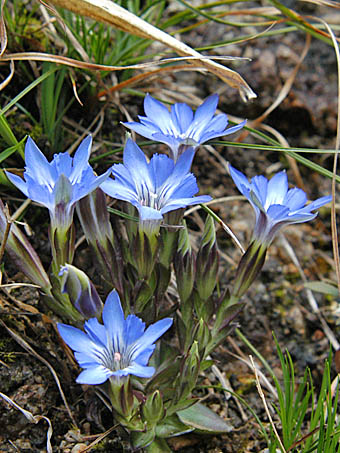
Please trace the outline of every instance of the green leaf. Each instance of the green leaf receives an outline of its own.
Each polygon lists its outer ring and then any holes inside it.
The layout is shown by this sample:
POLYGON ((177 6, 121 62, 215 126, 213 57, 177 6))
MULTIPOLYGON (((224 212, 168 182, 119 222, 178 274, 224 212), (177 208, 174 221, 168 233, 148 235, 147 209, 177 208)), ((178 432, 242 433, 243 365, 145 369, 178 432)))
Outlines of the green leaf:
POLYGON ((177 413, 178 416, 181 422, 198 430, 207 433, 226 433, 232 431, 233 427, 227 423, 220 417, 215 413, 201 403, 198 403, 190 407, 177 413))
POLYGON ((156 438, 151 444, 146 447, 146 452, 149 453, 171 453, 171 451, 166 442, 164 439, 156 438))
POLYGON ((331 284, 323 282, 324 281, 315 281, 313 282, 308 282, 304 284, 305 288, 309 289, 313 291, 333 296, 334 297, 338 297, 339 295, 339 291, 337 287, 331 284))
POLYGON ((190 427, 180 421, 176 415, 171 415, 173 416, 168 417, 160 424, 156 428, 156 436, 162 438, 166 438, 173 437, 192 432, 194 429, 194 427, 190 427))
POLYGON ((134 449, 138 449, 147 447, 154 440, 155 436, 155 434, 154 429, 148 429, 148 430, 144 432, 140 432, 134 431, 131 433, 131 441, 134 448, 134 449))

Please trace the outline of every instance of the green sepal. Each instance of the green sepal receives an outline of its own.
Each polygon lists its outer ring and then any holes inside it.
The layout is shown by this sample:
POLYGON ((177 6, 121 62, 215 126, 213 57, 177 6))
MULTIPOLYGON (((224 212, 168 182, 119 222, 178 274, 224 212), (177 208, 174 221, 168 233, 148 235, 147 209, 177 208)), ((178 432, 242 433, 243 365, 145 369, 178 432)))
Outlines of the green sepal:
POLYGON ((195 336, 195 338, 198 344, 200 354, 200 358, 203 359, 206 346, 210 343, 211 339, 211 334, 207 323, 201 318, 198 324, 195 336))
POLYGON ((212 297, 209 297, 205 299, 200 296, 203 294, 196 290, 194 290, 192 294, 195 310, 198 318, 203 320, 207 323, 209 322, 214 312, 214 303, 212 297))
POLYGON ((169 285, 171 276, 171 268, 167 267, 160 263, 156 263, 155 266, 154 270, 156 275, 157 275, 157 282, 155 294, 156 298, 156 300, 161 300, 163 297, 169 285))
POLYGON ((74 224, 70 224, 67 228, 57 228, 53 226, 52 221, 49 230, 49 238, 51 246, 52 254, 52 270, 55 275, 58 275, 60 271, 60 267, 68 263, 72 265, 75 248, 75 229, 74 224))
POLYGON ((196 384, 200 367, 200 360, 197 341, 194 341, 189 351, 186 355, 182 357, 181 362, 181 367, 180 372, 175 381, 175 392, 172 398, 173 404, 175 404, 181 400, 186 398, 190 395, 196 384))
POLYGON ((147 280, 149 281, 144 280, 140 280, 136 283, 132 293, 132 297, 134 301, 134 309, 135 313, 141 313, 147 304, 151 299, 153 297, 156 286, 156 279, 154 274, 147 280))
POLYGON ((182 423, 199 431, 199 432, 206 433, 214 434, 227 433, 233 430, 233 427, 225 421, 214 412, 203 404, 199 402, 190 407, 181 411, 177 412, 177 416, 182 423))
POLYGON ((211 296, 216 285, 219 263, 219 257, 217 249, 215 227, 213 219, 209 214, 206 219, 205 226, 201 243, 197 256, 196 263, 196 280, 195 278, 196 287, 201 299, 208 300, 211 296))
POLYGON ((267 245, 257 241, 258 240, 253 240, 244 254, 241 259, 237 268, 234 286, 232 294, 238 298, 242 297, 251 285, 256 278, 260 272, 264 264, 266 256, 267 249, 267 245))
POLYGON ((177 436, 192 432, 195 429, 192 427, 190 427, 180 421, 178 417, 174 413, 174 415, 168 417, 160 424, 156 426, 156 436, 162 438, 168 438, 177 436))
POLYGON ((158 244, 157 237, 150 237, 143 232, 142 231, 138 231, 129 242, 129 249, 128 258, 130 262, 135 268, 138 274, 138 278, 141 280, 149 278, 154 268, 155 262, 157 255, 158 244))
POLYGON ((175 230, 164 227, 165 228, 161 228, 159 238, 159 262, 165 267, 169 269, 175 252, 176 252, 177 245, 179 232, 175 230))

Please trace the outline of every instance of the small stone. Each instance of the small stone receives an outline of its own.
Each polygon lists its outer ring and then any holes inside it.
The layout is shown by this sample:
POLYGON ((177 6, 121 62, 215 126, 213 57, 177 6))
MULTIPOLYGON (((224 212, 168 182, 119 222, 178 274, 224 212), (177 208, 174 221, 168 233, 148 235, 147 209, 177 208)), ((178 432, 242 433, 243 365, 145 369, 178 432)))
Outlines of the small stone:
POLYGON ((86 444, 82 443, 79 443, 77 444, 72 448, 71 453, 80 453, 84 451, 88 446, 86 444))

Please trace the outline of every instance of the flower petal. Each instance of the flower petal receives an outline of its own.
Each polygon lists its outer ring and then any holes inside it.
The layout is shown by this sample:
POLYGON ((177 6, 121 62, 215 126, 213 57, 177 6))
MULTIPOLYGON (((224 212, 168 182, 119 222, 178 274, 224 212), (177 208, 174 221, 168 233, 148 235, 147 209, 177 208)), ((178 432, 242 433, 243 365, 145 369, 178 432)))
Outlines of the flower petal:
POLYGON ((288 191, 288 184, 287 175, 285 171, 283 171, 276 174, 269 180, 268 184, 267 197, 265 207, 267 210, 270 205, 279 204, 283 204, 283 203, 288 191))
POLYGON ((76 382, 80 384, 97 385, 104 383, 108 378, 114 374, 111 370, 109 370, 103 366, 99 365, 94 367, 88 368, 81 372, 79 376, 77 377, 76 382))
POLYGON ((142 351, 154 343, 159 337, 163 335, 163 333, 169 329, 173 322, 172 318, 165 318, 149 326, 146 330, 142 337, 138 339, 131 345, 130 345, 128 349, 131 360, 135 360, 139 355, 142 351))
POLYGON ((105 327, 108 333, 108 336, 112 343, 113 350, 117 352, 123 352, 125 347, 126 330, 124 314, 121 305, 120 301, 119 296, 116 290, 112 290, 109 294, 106 300, 103 310, 102 316, 105 327))
POLYGON ((178 130, 181 135, 186 132, 190 125, 193 120, 193 112, 191 108, 187 104, 183 103, 175 103, 171 108, 171 117, 172 121, 175 126, 176 130, 178 130))
POLYGON ((159 101, 155 99, 147 93, 144 100, 144 109, 146 116, 156 124, 163 132, 167 132, 169 127, 171 118, 168 109, 159 101))
POLYGON ((147 378, 151 377, 155 373, 155 369, 154 367, 144 366, 134 362, 130 365, 122 370, 119 370, 127 374, 135 375, 135 376, 143 378, 147 378))

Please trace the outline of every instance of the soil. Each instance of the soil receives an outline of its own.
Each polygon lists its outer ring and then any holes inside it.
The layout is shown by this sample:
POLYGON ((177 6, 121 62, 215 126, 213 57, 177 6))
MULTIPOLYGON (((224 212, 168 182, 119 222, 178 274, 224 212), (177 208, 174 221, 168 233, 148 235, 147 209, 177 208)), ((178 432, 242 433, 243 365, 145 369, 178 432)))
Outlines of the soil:
MULTIPOLYGON (((1 323, 0 328, 0 390, 20 406, 34 415, 43 415, 50 420, 53 428, 52 445, 55 452, 79 452, 92 441, 91 435, 103 432, 113 426, 112 416, 90 386, 80 386, 74 382, 79 369, 67 359, 55 331, 55 317, 44 308, 37 291, 27 286, 9 291, 4 289, 0 294, 1 323), (13 339, 4 325, 20 335, 57 373, 77 427, 73 422, 65 406, 50 368, 46 364, 13 339)), ((302 377, 306 366, 310 367, 316 388, 320 383, 325 359, 329 351, 329 343, 318 318, 309 305, 297 267, 293 263, 281 241, 277 239, 271 247, 262 273, 245 298, 246 306, 238 319, 239 327, 252 345, 262 354, 280 378, 281 372, 272 332, 276 335, 282 350, 287 349, 292 356, 298 378, 302 377)), ((304 47, 306 36, 302 31, 232 45, 211 52, 252 58, 232 65, 249 83, 258 96, 253 102, 243 104, 235 91, 210 75, 194 72, 176 73, 138 87, 146 92, 162 94, 162 99, 183 100, 191 104, 214 92, 220 93, 219 109, 233 116, 253 120, 263 113, 278 96, 283 85, 295 67, 304 47)), ((335 149, 337 89, 336 61, 334 51, 330 46, 314 38, 287 97, 264 122, 280 133, 291 146, 335 149)), ((222 392, 210 392, 205 401, 207 405, 229 421, 234 428, 229 434, 218 436, 187 435, 171 439, 169 443, 173 451, 203 453, 236 453, 264 451, 266 444, 262 438, 255 418, 244 406, 241 411, 233 398, 227 400, 222 392)), ((335 279, 330 228, 330 212, 324 209, 313 223, 286 228, 285 235, 295 252, 308 280, 335 279)), ((213 355, 217 365, 229 380, 232 390, 243 396, 265 425, 269 427, 267 416, 256 388, 253 371, 235 356, 242 352, 246 359, 250 352, 234 333, 213 355)), ((0 452, 46 452, 47 420, 31 424, 19 410, 2 401, 0 405, 0 452)), ((291 184, 298 184, 296 172, 282 153, 249 150, 216 145, 215 149, 221 156, 250 177, 260 173, 267 175, 286 168, 291 184)), ((197 177, 202 193, 210 193, 214 198, 239 195, 220 162, 210 151, 209 146, 199 149, 192 170, 197 177)), ((98 138, 122 143, 125 132, 118 122, 126 119, 119 106, 123 104, 133 119, 142 112, 141 101, 127 92, 120 94, 118 108, 114 99, 107 105, 103 126, 98 138)), ((214 211, 236 232, 243 245, 249 242, 254 215, 243 200, 214 205, 214 211)), ((220 24, 211 24, 180 36, 182 40, 195 47, 224 39, 238 30, 220 24)), ((222 229, 218 227, 217 234, 221 255, 222 285, 227 286, 235 272, 235 265, 241 256, 222 229)), ((31 206, 25 218, 32 230, 32 241, 47 265, 49 252, 46 231, 39 217, 47 215, 39 208, 31 206)), ((309 197, 313 199, 330 193, 330 181, 302 166, 297 165, 309 197)), ((315 294, 319 306, 336 338, 340 333, 338 301, 327 296, 315 294)), ((128 440, 124 432, 116 430, 96 446, 92 451, 115 452, 129 451, 128 440)), ((25 278, 5 259, 3 283, 26 282, 25 278)), ((329 14, 329 9, 306 3, 301 12, 318 16, 329 14)), ((307 155, 330 171, 333 164, 332 155, 307 155)), ((78 258, 93 276, 96 272, 86 251, 82 249, 78 258)), ((214 374, 208 371, 201 381, 207 385, 220 383, 214 374)), ((87 125, 89 100, 85 100, 83 125, 87 125)), ((260 143, 255 136, 242 136, 242 142, 260 143)), ((269 402, 274 400, 268 388, 263 388, 269 402)), ((247 34, 254 33, 258 29, 248 26, 247 34)), ((92 105, 95 114, 103 104, 92 105)), ((12 195, 7 191, 5 199, 12 195)), ((11 93, 11 84, 6 94, 11 93)))

